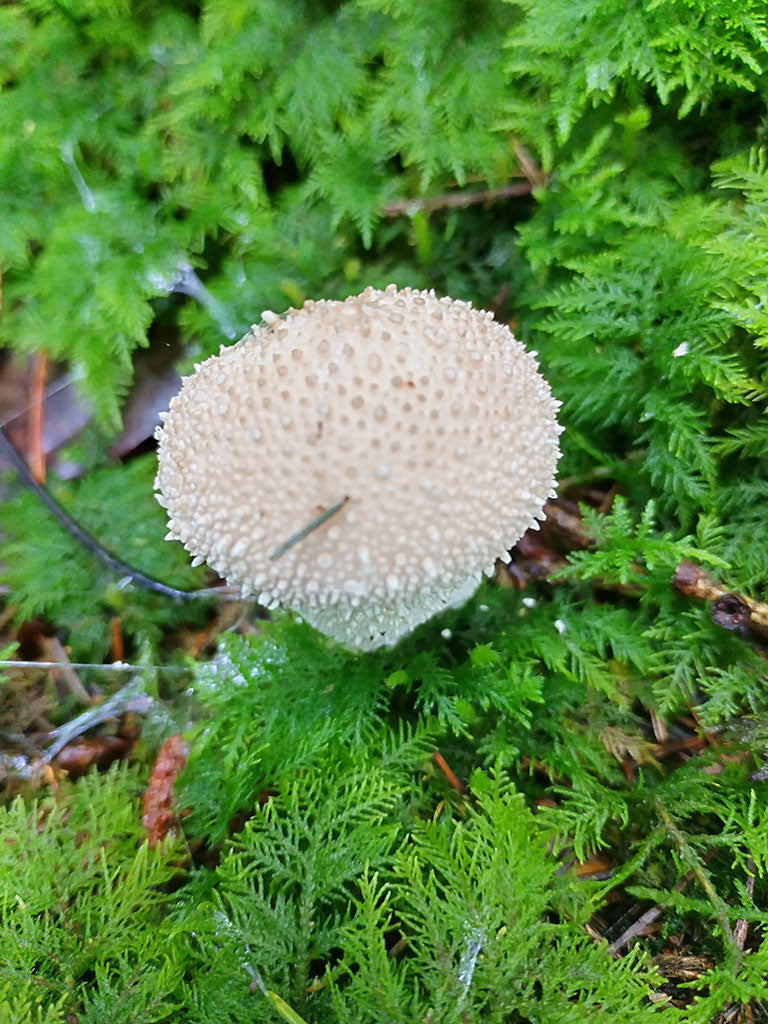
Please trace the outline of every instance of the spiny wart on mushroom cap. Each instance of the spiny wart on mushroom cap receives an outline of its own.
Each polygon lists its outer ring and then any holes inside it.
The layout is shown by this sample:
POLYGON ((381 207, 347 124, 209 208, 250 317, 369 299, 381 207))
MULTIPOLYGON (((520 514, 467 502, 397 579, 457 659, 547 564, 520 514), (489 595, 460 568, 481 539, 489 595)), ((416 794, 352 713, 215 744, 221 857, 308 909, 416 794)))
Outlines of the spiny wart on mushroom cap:
POLYGON ((553 490, 560 429, 555 418, 558 406, 533 357, 491 313, 473 309, 469 303, 391 285, 383 292, 371 288, 344 301, 311 301, 281 317, 268 311, 241 341, 201 364, 184 382, 156 434, 159 441, 158 501, 168 508, 170 537, 180 540, 192 555, 266 605, 292 607, 319 629, 354 648, 371 649, 393 642, 435 613, 470 596, 481 579, 535 521, 553 490), (297 540, 294 535, 338 504, 338 510, 297 540))

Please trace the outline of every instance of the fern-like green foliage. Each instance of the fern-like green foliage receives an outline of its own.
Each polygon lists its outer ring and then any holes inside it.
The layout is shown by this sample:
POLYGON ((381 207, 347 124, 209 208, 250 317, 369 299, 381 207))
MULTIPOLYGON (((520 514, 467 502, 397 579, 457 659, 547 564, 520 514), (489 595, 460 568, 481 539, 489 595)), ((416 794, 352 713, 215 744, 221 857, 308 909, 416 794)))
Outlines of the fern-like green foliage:
MULTIPOLYGON (((417 643, 388 655, 403 676, 378 681, 378 709, 356 658, 335 652, 317 633, 284 618, 260 640, 231 642, 215 668, 200 667, 197 694, 218 713, 197 738, 178 801, 188 837, 206 833, 221 845, 214 867, 183 865, 181 848, 152 854, 140 845, 135 774, 123 770, 88 779, 37 809, 17 801, 6 814, 0 933, 17 1001, 34 991, 44 1012, 84 1012, 85 1019, 213 1021, 279 1020, 279 1012, 259 994, 256 978, 305 1021, 430 1019, 430 1008, 445 1020, 570 1019, 575 1001, 601 1017, 643 1020, 652 994, 668 1020, 704 1021, 736 991, 748 999, 762 996, 759 948, 742 955, 732 939, 737 919, 759 930, 766 916, 744 887, 752 873, 763 879, 768 828, 766 797, 749 780, 749 765, 734 759, 713 785, 706 768, 719 764, 716 748, 668 776, 644 746, 629 700, 633 652, 621 643, 622 619, 616 619, 615 651, 601 674, 588 633, 563 634, 535 610, 515 646, 495 653, 486 643, 462 657, 447 646, 432 673, 433 697, 480 673, 490 684, 456 703, 466 726, 458 735, 435 699, 432 711, 414 716, 414 702, 402 700, 403 680, 425 665, 417 643), (696 984, 704 1009, 682 1016, 660 996, 662 981, 642 953, 615 962, 583 929, 619 886, 693 921, 721 966, 696 984), (546 706, 506 717, 504 684, 521 659, 538 678, 546 706), (581 882, 567 867, 570 846, 581 859, 597 848, 622 849, 621 864, 606 883, 581 882), (524 802, 534 756, 567 784, 549 786, 550 805, 534 816, 524 802), (429 756, 439 747, 470 782, 471 797, 451 791, 429 756), (643 766, 643 785, 630 785, 615 761, 630 749, 643 766), (474 769, 518 749, 506 778, 474 769), (696 876, 685 892, 669 893, 687 871, 696 876), (485 757, 475 742, 491 725, 485 757), (710 986, 724 973, 731 980, 715 995, 710 986), (44 951, 52 958, 35 988, 44 951), (351 714, 367 697, 367 714, 351 714)), ((516 615, 517 597, 481 614, 516 615)), ((458 635, 478 609, 469 608, 453 620, 458 635)))
POLYGON ((518 82, 528 83, 526 102, 513 105, 514 117, 525 124, 526 134, 540 143, 549 156, 555 143, 566 141, 588 109, 618 99, 632 106, 651 88, 662 104, 673 106, 681 119, 697 107, 709 108, 724 86, 751 92, 757 89, 766 70, 768 23, 764 6, 759 0, 749 0, 742 4, 711 4, 703 0, 641 0, 627 5, 620 0, 586 0, 578 5, 552 0, 511 0, 527 15, 509 41, 512 57, 509 70, 518 82), (544 115, 537 125, 532 115, 535 108, 544 115))
POLYGON ((649 988, 658 982, 646 964, 633 958, 616 965, 609 962, 606 950, 590 945, 568 900, 567 887, 557 880, 557 861, 542 859, 539 850, 549 837, 511 787, 476 773, 472 780, 478 806, 461 822, 430 821, 418 827, 396 857, 391 881, 383 882, 376 874, 366 879, 355 918, 346 929, 347 960, 333 987, 335 1008, 342 1022, 358 1020, 361 1008, 369 1021, 440 1019, 444 1021, 505 1021, 515 1017, 563 1022, 573 1021, 574 1003, 596 1015, 597 1020, 647 1020, 649 988), (399 960, 389 955, 383 937, 397 927, 407 935, 409 954, 399 960))
POLYGON ((366 871, 389 864, 403 830, 414 820, 422 796, 414 774, 419 763, 427 759, 431 746, 430 729, 419 727, 393 736, 371 735, 369 743, 330 749, 322 770, 314 767, 293 780, 280 783, 276 792, 270 793, 225 854, 216 874, 214 891, 211 878, 201 879, 210 902, 201 903, 196 884, 190 888, 188 909, 198 942, 195 960, 201 965, 216 961, 219 983, 200 1004, 201 1019, 213 1019, 228 1011, 238 1020, 238 990, 242 990, 244 959, 263 977, 268 988, 276 991, 300 1012, 313 1004, 307 992, 323 975, 342 942, 342 926, 352 915, 352 904, 366 871))
MULTIPOLYGON (((146 343, 154 299, 166 294, 181 259, 216 265, 210 291, 229 307, 226 329, 244 331, 264 306, 281 307, 300 290, 317 289, 334 273, 333 228, 347 218, 370 245, 385 202, 449 174, 459 178, 488 173, 494 181, 504 179, 514 164, 507 141, 494 119, 506 83, 499 63, 488 59, 513 20, 507 8, 495 0, 479 9, 448 1, 422 9, 387 1, 347 4, 334 11, 319 4, 212 0, 198 22, 181 4, 103 5, 74 4, 71 10, 53 2, 3 8, 0 30, 8 58, 2 78, 8 87, 0 115, 0 171, 7 184, 0 255, 6 270, 6 300, 17 313, 0 327, 2 341, 28 351, 44 345, 53 356, 69 359, 84 371, 83 385, 105 424, 116 425, 121 394, 130 379, 132 349, 146 343), (272 203, 264 168, 289 158, 300 167, 301 183, 272 203), (394 173, 397 160, 413 169, 413 184, 394 173), (99 66, 98 89, 93 88, 93 67, 99 66), (28 197, 38 197, 34 213, 28 197)), ((203 321, 211 342, 218 336, 215 323, 203 321)))
MULTIPOLYGON (((543 346, 572 421, 588 437, 587 455, 604 459, 638 495, 654 496, 686 527, 696 513, 718 509, 718 483, 724 492, 733 477, 717 457, 721 424, 729 424, 730 440, 742 437, 747 424, 760 421, 766 397, 766 366, 756 338, 753 348, 742 336, 742 321, 723 298, 739 288, 741 270, 731 253, 717 253, 715 244, 702 243, 701 202, 692 208, 687 191, 695 182, 693 168, 669 158, 667 135, 662 131, 659 145, 645 146, 643 121, 602 129, 588 149, 562 168, 556 186, 546 194, 537 215, 522 231, 540 278, 547 275, 544 291, 537 287, 535 305, 548 311, 536 325, 551 338, 543 346), (579 209, 587 206, 588 232, 573 233, 579 209), (621 156, 631 140, 633 156, 629 162, 621 156), (675 176, 686 181, 686 190, 675 183, 675 176)), ((726 212, 712 199, 712 216, 719 224, 726 212)), ((743 212, 731 215, 745 232, 750 224, 743 212)), ((730 532, 740 531, 737 519, 730 532)))
POLYGON ((171 851, 152 853, 141 839, 137 815, 138 773, 121 766, 102 779, 94 776, 82 781, 66 794, 26 806, 20 798, 0 813, 3 841, 0 851, 0 930, 3 938, 0 965, 0 1020, 64 1024, 75 1010, 79 1019, 94 1024, 103 1020, 148 1022, 167 1019, 175 1004, 171 994, 183 976, 183 964, 162 933, 163 907, 169 902, 162 888, 176 872, 171 851))
MULTIPOLYGON (((357 736, 340 713, 338 731, 344 746, 337 749, 322 727, 328 699, 350 705, 364 693, 362 677, 343 672, 348 692, 334 697, 339 665, 329 662, 327 641, 288 620, 273 625, 263 641, 227 645, 234 688, 208 690, 211 669, 202 670, 200 696, 220 710, 197 744, 184 796, 197 799, 208 785, 223 797, 225 781, 242 773, 220 759, 263 687, 273 716, 271 725, 262 712, 252 721, 264 754, 243 772, 262 804, 222 863, 223 884, 204 876, 216 933, 204 955, 210 960, 217 943, 261 973, 308 1020, 325 1020, 322 974, 326 969, 336 1020, 430 1019, 429 1007, 443 1019, 508 1019, 509 1013, 567 1021, 575 999, 603 1013, 643 1019, 655 981, 648 965, 629 958, 613 972, 603 950, 584 939, 581 922, 599 909, 618 885, 701 923, 707 947, 723 959, 749 999, 763 996, 757 965, 739 955, 731 934, 737 918, 761 926, 765 916, 743 888, 750 873, 762 876, 767 817, 763 792, 749 782, 749 764, 732 763, 713 788, 708 768, 719 763, 715 749, 668 776, 652 754, 631 704, 638 692, 652 705, 660 692, 679 701, 679 684, 652 648, 629 639, 635 613, 615 611, 610 632, 598 613, 577 615, 563 603, 553 612, 545 607, 526 610, 525 623, 462 656, 449 644, 428 668, 418 642, 390 654, 389 699, 374 716, 386 723, 418 671, 428 672, 433 700, 407 746, 384 749, 375 721, 357 736), (430 742, 440 747, 463 773, 506 757, 522 791, 531 788, 533 761, 569 784, 551 786, 557 804, 532 817, 508 784, 474 773, 472 805, 447 799, 434 767, 426 772, 427 791, 408 786, 386 813, 370 804, 367 787, 407 761, 425 767, 430 742), (609 882, 591 886, 559 873, 557 860, 540 855, 546 843, 572 845, 580 860, 599 848, 622 846, 624 863, 609 882), (377 855, 370 848, 361 861, 347 835, 358 801, 373 832, 381 828, 377 855), (326 876, 340 914, 326 939, 314 886, 326 876), (303 711, 305 742, 284 733, 302 675, 311 713, 303 711), (295 885, 310 897, 311 939, 299 940, 295 923, 302 903, 295 885), (643 767, 643 786, 629 784, 618 764, 629 752, 643 767), (519 714, 509 716, 513 683, 529 675, 538 685, 517 695, 519 714), (698 880, 684 895, 664 896, 687 870, 698 880), (290 662, 274 656, 280 639, 295 656, 290 662), (326 847, 335 851, 335 867, 324 877, 326 847), (440 712, 446 706, 464 717, 460 726, 440 712), (284 965, 308 964, 296 978, 284 965), (284 687, 270 686, 269 676, 278 671, 284 687), (221 692, 229 698, 229 715, 222 715, 221 692), (400 934, 405 952, 391 955, 400 934), (327 745, 324 756, 316 749, 319 736, 327 745), (301 798, 318 801, 314 811, 301 798), (305 753, 314 746, 314 765, 305 753)), ((661 587, 665 563, 702 549, 655 537, 648 517, 635 534, 621 508, 603 531, 606 545, 622 531, 627 562, 619 566, 599 553, 573 562, 572 574, 636 581, 644 587, 640 614, 655 623, 666 592, 669 613, 681 600, 661 587), (635 563, 644 536, 647 553, 643 566, 635 563)), ((519 599, 508 597, 483 611, 471 605, 451 621, 457 637, 475 616, 519 618, 519 599)), ((679 1019, 705 1022, 729 997, 706 995, 713 980, 704 975, 697 985, 702 1007, 679 1019)), ((724 636, 720 648, 740 657, 742 679, 751 656, 724 636)), ((206 1004, 200 1020, 223 1013, 223 975, 216 1003, 206 1004)), ((701 615, 699 627, 712 644, 718 636, 701 615)))

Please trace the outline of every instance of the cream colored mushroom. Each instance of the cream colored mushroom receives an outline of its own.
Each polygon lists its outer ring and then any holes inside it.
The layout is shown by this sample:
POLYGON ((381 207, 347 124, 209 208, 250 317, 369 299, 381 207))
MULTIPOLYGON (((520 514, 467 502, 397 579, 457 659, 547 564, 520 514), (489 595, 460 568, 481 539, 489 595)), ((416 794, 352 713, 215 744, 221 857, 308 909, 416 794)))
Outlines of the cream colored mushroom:
POLYGON ((201 364, 184 382, 156 434, 159 442, 158 499, 169 511, 169 537, 180 540, 199 563, 203 561, 265 605, 293 608, 320 630, 353 648, 370 649, 392 643, 435 613, 470 596, 480 580, 536 520, 553 488, 558 449, 557 403, 534 358, 491 313, 476 310, 468 303, 391 285, 384 292, 370 288, 346 301, 312 301, 282 317, 268 311, 242 340, 201 364))

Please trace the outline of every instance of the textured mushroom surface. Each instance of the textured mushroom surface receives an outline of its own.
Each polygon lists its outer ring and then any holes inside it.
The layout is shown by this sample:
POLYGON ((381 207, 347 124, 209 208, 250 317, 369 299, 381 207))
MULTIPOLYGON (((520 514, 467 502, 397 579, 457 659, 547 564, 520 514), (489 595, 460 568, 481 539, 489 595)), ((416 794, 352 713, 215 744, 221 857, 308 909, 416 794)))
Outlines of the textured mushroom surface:
POLYGON ((557 404, 533 357, 492 314, 430 292, 388 287, 338 301, 309 302, 281 318, 268 311, 242 340, 201 364, 183 383, 159 431, 158 499, 169 511, 169 537, 180 540, 195 557, 266 605, 292 607, 319 629, 354 648, 369 649, 394 642, 420 622, 471 595, 480 580, 535 521, 553 490, 558 448, 557 404), (286 541, 340 502, 340 509, 286 549, 286 541))

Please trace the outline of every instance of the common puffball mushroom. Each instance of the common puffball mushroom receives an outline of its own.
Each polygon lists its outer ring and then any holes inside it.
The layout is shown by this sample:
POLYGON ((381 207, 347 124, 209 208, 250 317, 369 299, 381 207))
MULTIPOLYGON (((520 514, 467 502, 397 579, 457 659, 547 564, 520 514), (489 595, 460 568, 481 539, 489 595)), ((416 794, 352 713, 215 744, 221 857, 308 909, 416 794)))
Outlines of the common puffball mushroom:
POLYGON ((168 509, 170 538, 179 539, 199 563, 203 561, 266 606, 290 606, 317 628, 351 647, 365 650, 392 643, 433 614, 470 596, 481 579, 535 521, 553 490, 560 429, 555 419, 558 406, 533 357, 491 313, 429 292, 391 286, 338 301, 310 301, 280 317, 268 310, 239 342, 197 366, 170 404, 156 435, 159 442, 158 501, 168 509))

